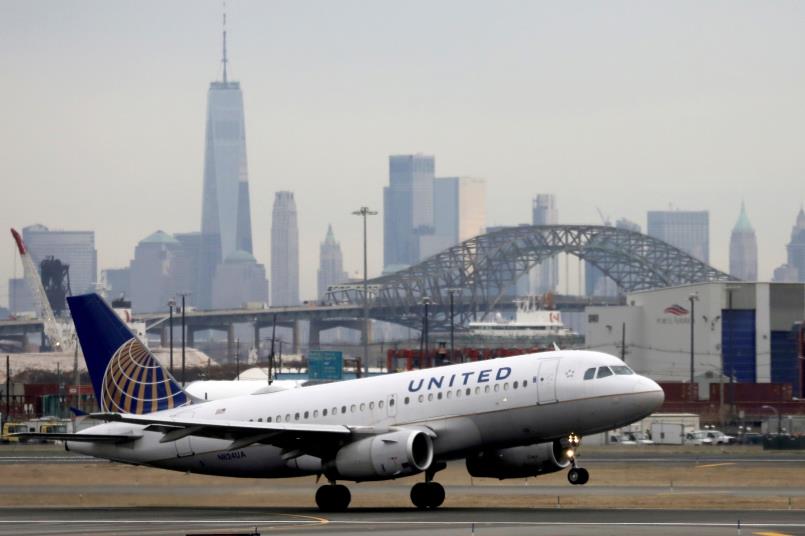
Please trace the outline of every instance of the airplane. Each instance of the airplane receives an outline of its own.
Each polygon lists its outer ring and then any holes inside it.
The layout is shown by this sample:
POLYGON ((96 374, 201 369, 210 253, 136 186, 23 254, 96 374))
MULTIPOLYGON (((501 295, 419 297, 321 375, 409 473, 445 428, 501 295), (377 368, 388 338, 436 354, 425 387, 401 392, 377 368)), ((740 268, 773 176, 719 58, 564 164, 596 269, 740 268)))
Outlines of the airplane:
POLYGON ((664 392, 653 380, 637 374, 615 356, 592 351, 553 351, 397 373, 279 391, 203 401, 186 392, 97 293, 67 298, 101 411, 91 416, 104 422, 74 434, 49 434, 50 439, 64 439, 67 450, 115 461, 194 473, 238 477, 282 478, 309 475, 324 476, 327 482, 316 490, 315 501, 321 511, 345 511, 352 497, 343 481, 362 482, 424 474, 424 480, 412 486, 409 499, 418 509, 436 509, 444 503, 445 490, 433 477, 450 462, 465 459, 467 471, 475 477, 522 478, 568 469, 568 482, 578 485, 588 482, 589 472, 578 464, 576 450, 583 436, 630 424, 654 412, 664 401, 664 392))

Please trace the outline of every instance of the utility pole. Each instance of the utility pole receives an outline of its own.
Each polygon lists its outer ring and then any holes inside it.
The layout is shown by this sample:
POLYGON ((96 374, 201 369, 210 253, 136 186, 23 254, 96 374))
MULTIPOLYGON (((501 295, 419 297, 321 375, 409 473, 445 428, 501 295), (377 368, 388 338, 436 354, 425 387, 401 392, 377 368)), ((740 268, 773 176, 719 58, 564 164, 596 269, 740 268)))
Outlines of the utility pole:
POLYGON ((236 351, 235 355, 236 361, 236 379, 240 381, 239 375, 240 371, 239 362, 239 338, 236 338, 235 342, 236 346, 236 351))
POLYGON ((367 250, 367 216, 379 214, 378 212, 370 210, 367 206, 363 206, 358 210, 351 213, 363 217, 363 322, 362 338, 363 348, 363 360, 365 372, 368 376, 368 335, 369 327, 368 304, 368 280, 367 275, 368 271, 367 250))
POLYGON ((421 300, 424 305, 423 332, 424 359, 427 359, 429 352, 429 316, 428 307, 430 303, 430 297, 425 297, 421 300))
POLYGON ((10 362, 10 357, 7 353, 6 360, 6 404, 5 421, 9 421, 10 409, 10 391, 11 385, 10 362))
POLYGON ((169 344, 170 366, 170 372, 172 376, 174 373, 173 346, 173 316, 174 308, 176 304, 175 300, 173 298, 168 302, 169 310, 169 344))
MULTIPOLYGON (((457 292, 461 292, 461 289, 455 288, 449 288, 448 291, 450 299, 450 362, 453 363, 455 358, 454 335, 454 296, 457 292)), ((463 355, 461 360, 463 363, 463 355)))
POLYGON ((624 321, 622 324, 621 347, 621 359, 625 364, 626 360, 626 325, 624 321))
POLYGON ((181 341, 181 384, 184 388, 186 381, 186 375, 185 377, 186 369, 186 297, 190 293, 180 293, 182 305, 181 310, 182 338, 181 341))
POLYGON ((690 385, 691 393, 693 392, 694 378, 694 337, 695 315, 695 303, 698 299, 698 295, 695 293, 690 293, 689 298, 691 308, 690 313, 690 385))

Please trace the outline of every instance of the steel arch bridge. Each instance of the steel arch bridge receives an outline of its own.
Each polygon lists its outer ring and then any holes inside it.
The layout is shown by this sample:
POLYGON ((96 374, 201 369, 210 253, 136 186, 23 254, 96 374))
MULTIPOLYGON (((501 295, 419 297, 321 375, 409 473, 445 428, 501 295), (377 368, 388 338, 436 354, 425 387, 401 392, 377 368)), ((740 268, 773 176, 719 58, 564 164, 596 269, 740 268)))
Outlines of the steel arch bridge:
MULTIPOLYGON (((369 280, 369 303, 372 317, 417 326, 421 321, 423 299, 427 298, 434 305, 435 323, 449 322, 449 293, 453 288, 455 315, 463 321, 480 313, 484 315, 498 305, 506 290, 521 276, 542 262, 560 253, 573 254, 598 268, 615 282, 621 292, 627 292, 709 281, 727 281, 735 279, 665 242, 638 232, 606 226, 574 225, 536 225, 505 228, 469 239, 401 271, 369 280)), ((363 304, 363 284, 331 286, 329 293, 334 303, 363 304)))

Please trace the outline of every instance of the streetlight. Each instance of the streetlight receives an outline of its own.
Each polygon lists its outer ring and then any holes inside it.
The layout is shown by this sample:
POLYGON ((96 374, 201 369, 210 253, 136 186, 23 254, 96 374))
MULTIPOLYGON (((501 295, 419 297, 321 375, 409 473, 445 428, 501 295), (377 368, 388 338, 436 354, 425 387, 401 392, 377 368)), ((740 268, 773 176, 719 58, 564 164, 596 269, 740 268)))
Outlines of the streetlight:
POLYGON ((181 384, 183 388, 185 385, 186 354, 186 335, 185 337, 186 323, 185 313, 186 311, 186 296, 190 296, 190 293, 180 293, 182 305, 181 306, 182 341, 181 352, 181 360, 182 364, 181 371, 181 384))
MULTIPOLYGON (((447 289, 449 294, 450 300, 450 360, 452 364, 455 356, 454 341, 454 296, 457 292, 461 292, 461 288, 451 288, 447 289)), ((461 360, 463 363, 463 355, 461 360)))
POLYGON ((781 415, 779 411, 775 407, 768 405, 764 405, 760 407, 764 409, 768 409, 773 410, 775 414, 778 422, 777 433, 778 438, 782 436, 781 427, 781 415))
POLYGON ((690 294, 688 298, 690 302, 691 311, 690 312, 690 379, 691 391, 693 390, 694 378, 694 336, 695 314, 695 301, 698 301, 698 296, 695 292, 690 294))
POLYGON ((429 297, 426 296, 421 299, 424 306, 423 330, 422 336, 424 348, 424 353, 423 360, 426 360, 429 352, 429 318, 428 307, 431 302, 429 297))
POLYGON ((364 369, 368 375, 368 333, 369 327, 368 306, 367 251, 367 216, 373 215, 377 215, 378 211, 373 211, 363 205, 359 210, 352 212, 353 215, 357 215, 363 217, 363 314, 364 324, 362 334, 364 369))
POLYGON ((176 304, 175 300, 171 298, 168 303, 169 309, 169 343, 170 351, 169 349, 170 361, 170 372, 172 376, 174 372, 173 349, 173 314, 176 304))

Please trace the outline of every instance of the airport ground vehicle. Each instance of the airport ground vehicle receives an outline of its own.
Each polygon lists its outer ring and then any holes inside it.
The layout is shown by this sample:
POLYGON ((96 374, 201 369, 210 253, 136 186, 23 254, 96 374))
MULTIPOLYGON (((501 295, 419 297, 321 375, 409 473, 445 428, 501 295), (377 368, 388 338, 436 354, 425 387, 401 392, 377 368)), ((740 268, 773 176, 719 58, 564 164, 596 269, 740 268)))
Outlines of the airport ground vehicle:
POLYGON ((695 430, 686 434, 685 437, 685 444, 696 445, 721 445, 733 443, 734 438, 725 434, 719 430, 711 429, 707 429, 705 430, 695 430))

